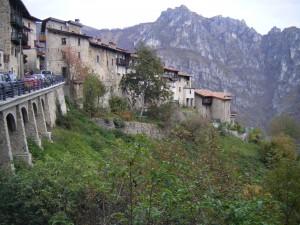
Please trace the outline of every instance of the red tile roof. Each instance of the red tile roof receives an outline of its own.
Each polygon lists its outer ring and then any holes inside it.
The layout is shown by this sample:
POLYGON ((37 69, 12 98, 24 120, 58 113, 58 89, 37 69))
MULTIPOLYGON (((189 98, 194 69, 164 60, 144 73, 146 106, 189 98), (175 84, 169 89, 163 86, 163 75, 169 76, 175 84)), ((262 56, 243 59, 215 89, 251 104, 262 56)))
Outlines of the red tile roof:
POLYGON ((232 94, 224 92, 215 92, 210 90, 204 89, 199 89, 195 90, 196 91, 194 92, 198 95, 206 97, 210 97, 217 98, 223 100, 231 100, 233 96, 232 95, 232 94))

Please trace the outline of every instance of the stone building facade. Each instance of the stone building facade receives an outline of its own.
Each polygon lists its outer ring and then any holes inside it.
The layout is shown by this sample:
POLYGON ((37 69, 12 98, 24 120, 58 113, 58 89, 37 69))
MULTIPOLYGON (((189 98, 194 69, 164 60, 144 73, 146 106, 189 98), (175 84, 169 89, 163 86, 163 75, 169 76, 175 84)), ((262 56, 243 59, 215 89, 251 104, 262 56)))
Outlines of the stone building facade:
POLYGON ((199 113, 205 118, 209 120, 221 122, 226 122, 230 123, 231 121, 231 101, 233 97, 231 94, 223 92, 214 92, 209 90, 201 89, 197 89, 199 90, 195 90, 195 106, 199 113))
POLYGON ((21 0, 1 0, 0 3, 0 56, 0 72, 6 72, 11 71, 20 77, 24 74, 23 55, 23 49, 29 49, 28 38, 31 33, 31 29, 30 29, 25 25, 26 20, 35 21, 39 20, 33 17, 32 17, 21 0))
POLYGON ((165 67, 163 77, 168 80, 167 81, 169 85, 170 89, 170 90, 173 94, 173 98, 172 100, 178 103, 182 106, 190 107, 194 107, 194 97, 195 93, 194 92, 194 88, 192 88, 192 82, 191 75, 185 74, 175 69, 165 67))
POLYGON ((115 44, 111 42, 107 44, 98 39, 93 38, 86 35, 81 32, 81 25, 78 20, 74 21, 64 21, 53 18, 48 18, 42 22, 42 33, 40 42, 45 42, 45 62, 43 66, 46 69, 51 71, 55 74, 61 74, 73 81, 73 95, 75 92, 76 98, 82 98, 82 81, 77 79, 75 80, 71 77, 72 73, 65 57, 66 52, 79 59, 78 63, 88 67, 104 84, 107 90, 106 94, 102 99, 103 106, 107 106, 109 98, 113 95, 121 95, 119 84, 123 75, 127 73, 130 57, 130 53, 123 49, 118 48, 115 44))
POLYGON ((23 49, 23 52, 26 57, 26 61, 27 61, 24 65, 24 70, 27 71, 31 71, 36 72, 40 70, 41 55, 39 53, 38 42, 37 42, 39 31, 37 27, 37 23, 40 23, 40 20, 31 18, 24 18, 23 21, 24 25, 28 30, 28 42, 27 46, 23 49))

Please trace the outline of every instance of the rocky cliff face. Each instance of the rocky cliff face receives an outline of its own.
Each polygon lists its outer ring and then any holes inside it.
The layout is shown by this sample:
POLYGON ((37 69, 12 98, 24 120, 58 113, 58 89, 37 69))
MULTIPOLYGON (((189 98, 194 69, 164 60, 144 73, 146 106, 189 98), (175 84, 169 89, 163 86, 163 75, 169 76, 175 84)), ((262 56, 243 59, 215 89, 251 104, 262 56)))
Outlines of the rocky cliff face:
POLYGON ((155 22, 142 24, 124 29, 108 30, 97 30, 85 26, 85 32, 91 35, 98 36, 105 40, 115 40, 121 47, 133 50, 140 41, 156 49, 166 66, 172 66, 194 75, 194 88, 209 88, 213 90, 225 90, 235 94, 234 107, 239 113, 239 119, 248 125, 257 126, 265 125, 272 116, 286 111, 300 120, 300 28, 288 28, 282 31, 274 27, 267 35, 261 35, 253 29, 248 27, 245 22, 220 16, 205 18, 189 10, 185 6, 169 9, 163 12, 155 22))

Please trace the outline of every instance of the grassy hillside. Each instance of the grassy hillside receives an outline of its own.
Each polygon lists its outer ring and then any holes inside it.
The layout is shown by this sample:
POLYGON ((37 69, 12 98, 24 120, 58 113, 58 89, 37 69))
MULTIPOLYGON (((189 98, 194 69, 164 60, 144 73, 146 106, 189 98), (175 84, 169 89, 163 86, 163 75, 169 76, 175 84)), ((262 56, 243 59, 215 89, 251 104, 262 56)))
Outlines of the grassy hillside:
POLYGON ((259 160, 258 145, 245 143, 235 138, 219 136, 212 128, 200 129, 204 138, 198 139, 197 133, 190 133, 182 127, 177 127, 171 138, 160 141, 156 141, 142 136, 127 136, 117 131, 107 131, 100 128, 75 109, 71 109, 67 116, 58 120, 59 125, 53 132, 53 143, 45 141, 43 151, 30 142, 30 149, 34 157, 34 168, 29 168, 21 163, 17 164, 16 176, 8 176, 2 173, 0 177, 0 225, 26 224, 30 225, 53 224, 78 224, 82 225, 111 224, 268 224, 280 224, 278 205, 269 195, 262 190, 261 182, 266 170, 263 164, 259 160))

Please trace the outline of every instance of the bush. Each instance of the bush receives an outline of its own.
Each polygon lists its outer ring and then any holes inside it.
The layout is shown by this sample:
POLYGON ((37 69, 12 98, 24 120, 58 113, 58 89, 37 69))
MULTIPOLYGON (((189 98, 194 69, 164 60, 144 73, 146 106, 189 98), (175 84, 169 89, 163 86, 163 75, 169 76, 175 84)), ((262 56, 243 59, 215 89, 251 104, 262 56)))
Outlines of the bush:
POLYGON ((192 142, 198 142, 203 143, 205 138, 206 138, 208 130, 212 128, 209 124, 209 122, 202 117, 200 116, 195 116, 183 122, 178 125, 172 130, 172 134, 179 138, 179 139, 192 142))
POLYGON ((102 97, 105 93, 105 87, 102 83, 96 76, 97 75, 90 74, 92 75, 87 76, 83 84, 83 105, 84 109, 89 115, 91 117, 94 115, 99 107, 99 103, 100 97, 102 97))
POLYGON ((273 118, 270 124, 269 130, 271 135, 273 136, 278 135, 282 133, 291 137, 295 139, 299 139, 300 137, 300 124, 295 119, 290 116, 286 114, 283 114, 279 116, 273 118))
POLYGON ((119 112, 118 114, 123 120, 128 121, 132 121, 134 116, 132 112, 128 111, 123 111, 125 112, 119 112))
POLYGON ((170 103, 160 104, 159 106, 155 105, 150 106, 148 110, 146 116, 147 114, 148 118, 159 122, 161 126, 165 127, 168 125, 170 125, 172 116, 174 112, 175 110, 176 112, 176 106, 173 105, 175 104, 170 103))
POLYGON ((257 144, 261 142, 263 138, 263 134, 261 130, 257 128, 253 129, 252 129, 249 134, 248 136, 248 140, 250 143, 254 143, 257 144))
POLYGON ((125 125, 124 121, 120 118, 115 118, 114 117, 113 122, 115 126, 115 128, 124 128, 125 126, 125 125))
POLYGON ((262 160, 267 166, 272 167, 284 159, 295 160, 296 160, 297 156, 296 149, 296 145, 294 140, 288 136, 283 134, 280 134, 280 135, 273 137, 271 141, 262 143, 261 154, 262 160))
POLYGON ((127 110, 128 110, 128 104, 127 100, 121 97, 116 96, 112 96, 109 101, 110 108, 113 113, 123 112, 127 110))

